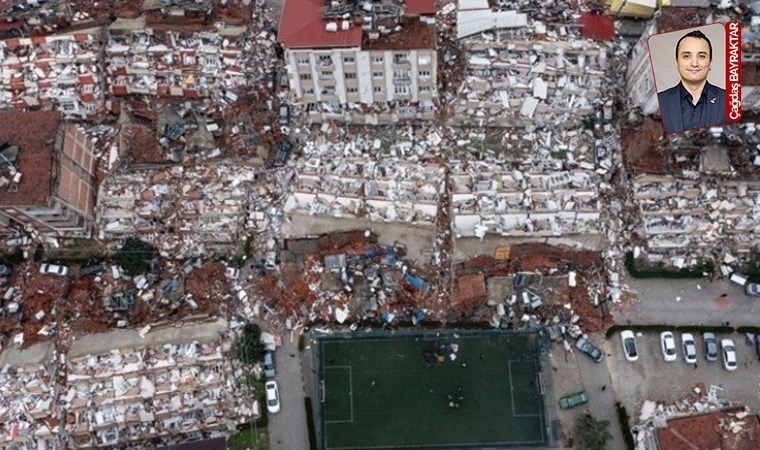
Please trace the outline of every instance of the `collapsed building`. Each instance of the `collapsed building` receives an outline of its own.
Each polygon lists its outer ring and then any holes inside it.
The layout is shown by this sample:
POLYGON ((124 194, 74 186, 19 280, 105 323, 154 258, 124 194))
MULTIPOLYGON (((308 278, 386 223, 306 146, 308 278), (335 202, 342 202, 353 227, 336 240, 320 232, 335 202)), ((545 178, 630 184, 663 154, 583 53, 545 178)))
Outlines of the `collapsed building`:
POLYGON ((92 138, 78 125, 62 120, 60 112, 55 111, 0 113, 0 157, 0 229, 5 232, 24 229, 56 235, 83 236, 88 234, 94 219, 95 191, 95 152, 92 138))
POLYGON ((433 119, 436 90, 437 68, 435 14, 435 2, 428 0, 347 1, 336 2, 313 0, 287 0, 281 17, 278 39, 285 49, 285 59, 288 69, 291 97, 294 102, 308 106, 310 120, 319 122, 332 119, 356 123, 384 124, 406 119, 433 119))

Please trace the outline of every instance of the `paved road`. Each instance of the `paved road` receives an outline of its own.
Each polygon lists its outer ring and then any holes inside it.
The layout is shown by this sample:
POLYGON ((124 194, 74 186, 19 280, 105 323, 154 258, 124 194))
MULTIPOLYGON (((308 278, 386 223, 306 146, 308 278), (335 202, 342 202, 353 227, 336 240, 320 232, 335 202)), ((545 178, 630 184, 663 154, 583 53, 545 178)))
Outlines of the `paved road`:
POLYGON ((310 450, 304 400, 304 388, 301 365, 301 359, 297 346, 297 338, 291 343, 289 334, 284 334, 283 339, 283 344, 277 351, 277 373, 276 380, 278 384, 281 398, 281 413, 270 415, 268 424, 271 450, 310 450))
POLYGON ((613 311, 614 323, 623 324, 659 324, 682 325, 725 325, 727 321, 732 326, 760 325, 760 299, 746 296, 740 286, 725 280, 718 280, 711 283, 705 279, 679 280, 652 279, 646 280, 629 278, 624 282, 637 294, 638 300, 632 305, 626 305, 613 311))
MULTIPOLYGON (((607 420, 611 423, 609 429, 613 437, 612 441, 607 444, 606 450, 625 450, 626 446, 623 438, 622 429, 617 418, 613 388, 609 367, 611 354, 607 351, 603 363, 596 363, 581 352, 577 351, 573 353, 578 361, 578 366, 584 388, 589 395, 588 411, 598 420, 607 420)), ((603 336, 591 337, 594 342, 598 344, 602 342, 603 336)), ((602 349, 608 350, 605 344, 602 349)))

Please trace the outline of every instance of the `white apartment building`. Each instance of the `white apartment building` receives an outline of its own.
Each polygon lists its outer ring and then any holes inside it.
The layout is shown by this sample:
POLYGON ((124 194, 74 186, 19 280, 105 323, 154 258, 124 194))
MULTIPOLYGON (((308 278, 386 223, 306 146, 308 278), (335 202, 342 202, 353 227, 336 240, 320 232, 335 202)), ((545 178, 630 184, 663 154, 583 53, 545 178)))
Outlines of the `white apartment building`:
POLYGON ((344 105, 361 104, 378 106, 379 103, 392 102, 402 116, 432 118, 432 102, 436 95, 437 62, 434 0, 395 2, 332 3, 328 6, 318 0, 287 0, 281 18, 278 39, 284 46, 292 101, 303 104, 319 104, 332 111, 337 111, 344 105))

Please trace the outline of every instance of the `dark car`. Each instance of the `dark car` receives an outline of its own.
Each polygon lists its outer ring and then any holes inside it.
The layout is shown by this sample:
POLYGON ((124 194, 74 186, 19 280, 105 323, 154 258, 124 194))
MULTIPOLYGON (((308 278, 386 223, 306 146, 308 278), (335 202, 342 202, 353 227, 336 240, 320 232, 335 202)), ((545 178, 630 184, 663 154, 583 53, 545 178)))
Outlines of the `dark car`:
POLYGON ((96 264, 92 264, 81 268, 79 273, 81 277, 93 276, 102 273, 106 266, 102 263, 98 263, 96 264))
POLYGON ((286 103, 280 104, 279 113, 279 124, 282 126, 290 126, 290 106, 286 103))
POLYGON ((292 143, 286 140, 279 143, 274 163, 274 167, 280 167, 284 166, 287 162, 290 156, 292 148, 292 143))
POLYGON ((276 366, 275 353, 270 350, 265 350, 263 354, 264 370, 264 374, 266 378, 274 378, 276 374, 276 366))
POLYGON ((602 361, 604 357, 603 352, 599 348, 592 344, 586 339, 582 337, 576 343, 576 348, 587 354, 591 358, 598 363, 602 361))
POLYGON ((584 404, 588 402, 588 397, 585 391, 575 393, 561 398, 559 401, 560 408, 564 410, 569 409, 584 404))
POLYGON ((705 352, 705 358, 709 361, 717 361, 718 357, 718 344, 714 333, 708 332, 703 333, 703 337, 705 352))
POLYGON ((11 267, 4 265, 0 265, 0 277, 9 277, 12 272, 12 271, 11 267))
POLYGON ((758 355, 758 359, 760 359, 760 334, 755 334, 754 337, 754 341, 757 357, 758 355))

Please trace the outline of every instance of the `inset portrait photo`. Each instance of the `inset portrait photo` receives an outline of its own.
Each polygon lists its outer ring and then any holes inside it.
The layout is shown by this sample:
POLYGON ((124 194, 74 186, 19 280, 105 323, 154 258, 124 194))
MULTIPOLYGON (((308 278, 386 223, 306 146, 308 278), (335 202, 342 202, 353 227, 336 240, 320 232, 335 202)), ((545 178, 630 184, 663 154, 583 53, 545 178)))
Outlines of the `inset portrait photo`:
POLYGON ((726 36, 725 27, 719 23, 670 32, 653 35, 648 39, 649 51, 659 103, 661 116, 665 130, 672 133, 726 124, 726 36))

